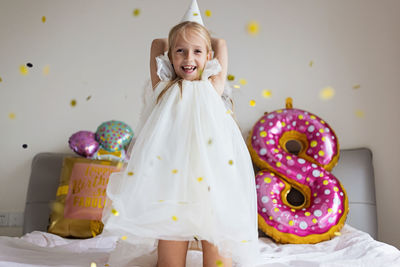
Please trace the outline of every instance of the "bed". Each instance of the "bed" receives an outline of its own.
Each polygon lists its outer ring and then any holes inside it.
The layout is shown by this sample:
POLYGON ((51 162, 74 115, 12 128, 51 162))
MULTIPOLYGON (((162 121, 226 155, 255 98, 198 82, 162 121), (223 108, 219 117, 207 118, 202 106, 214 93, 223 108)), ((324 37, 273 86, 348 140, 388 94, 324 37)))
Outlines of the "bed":
MULTIPOLYGON (((341 235, 336 237, 331 240, 312 245, 308 244, 297 245, 293 244, 277 244, 261 233, 259 239, 260 255, 257 266, 384 266, 400 266, 400 251, 393 246, 377 241, 377 221, 374 180, 371 150, 364 148, 344 149, 340 151, 340 159, 333 172, 343 184, 348 194, 350 210, 346 224, 341 231, 341 235)), ((63 158, 72 154, 50 153, 39 153, 32 159, 31 175, 27 194, 22 237, 0 237, 0 266, 12 267, 17 266, 108 266, 108 260, 110 253, 115 247, 118 240, 117 236, 104 236, 100 235, 89 239, 67 239, 46 232, 50 210, 50 202, 54 200, 59 181, 59 176, 63 158)), ((129 266, 155 267, 157 256, 155 251, 144 257, 130 261, 129 266)), ((187 266, 193 267, 202 266, 201 252, 197 250, 189 250, 187 260, 187 266)))

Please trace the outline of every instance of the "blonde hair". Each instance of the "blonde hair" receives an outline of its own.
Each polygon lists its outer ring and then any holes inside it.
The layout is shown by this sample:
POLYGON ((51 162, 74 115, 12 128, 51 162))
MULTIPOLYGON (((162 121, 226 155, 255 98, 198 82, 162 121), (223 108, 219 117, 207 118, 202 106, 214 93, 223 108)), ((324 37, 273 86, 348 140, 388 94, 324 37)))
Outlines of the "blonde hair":
MULTIPOLYGON (((178 36, 182 36, 182 38, 187 42, 186 35, 188 31, 193 32, 199 36, 204 40, 206 44, 207 52, 208 54, 212 49, 211 40, 211 36, 209 32, 205 27, 200 24, 196 22, 189 21, 185 21, 174 26, 170 31, 168 37, 168 46, 169 44, 168 52, 168 56, 172 64, 172 50, 175 45, 178 36)), ((161 92, 157 98, 156 103, 160 102, 159 101, 169 88, 170 88, 176 83, 178 83, 180 87, 181 93, 182 95, 182 78, 177 77, 173 80, 171 80, 161 92)))

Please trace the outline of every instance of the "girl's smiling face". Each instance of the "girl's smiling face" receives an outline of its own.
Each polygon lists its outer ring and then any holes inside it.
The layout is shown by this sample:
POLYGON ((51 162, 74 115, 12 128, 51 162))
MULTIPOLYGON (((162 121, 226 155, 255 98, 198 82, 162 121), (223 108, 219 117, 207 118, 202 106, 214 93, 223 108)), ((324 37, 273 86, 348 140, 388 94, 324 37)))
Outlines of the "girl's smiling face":
POLYGON ((189 30, 184 37, 183 34, 179 34, 176 39, 176 41, 172 49, 172 62, 176 75, 180 77, 185 80, 197 80, 201 78, 201 74, 204 68, 207 61, 211 59, 211 51, 207 51, 207 46, 205 40, 198 35, 189 30))

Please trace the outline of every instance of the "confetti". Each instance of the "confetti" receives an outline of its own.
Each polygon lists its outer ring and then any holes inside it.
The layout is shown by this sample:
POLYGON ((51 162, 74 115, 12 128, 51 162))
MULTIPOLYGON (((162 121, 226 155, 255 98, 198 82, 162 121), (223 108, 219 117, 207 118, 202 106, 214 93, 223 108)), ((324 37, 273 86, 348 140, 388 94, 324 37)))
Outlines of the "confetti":
POLYGON ((113 210, 111 211, 114 216, 119 216, 119 212, 115 209, 111 209, 113 210))
POLYGON ((23 144, 22 146, 25 150, 26 148, 27 150, 28 146, 27 144, 23 144))
POLYGON ((208 145, 211 145, 212 144, 212 140, 211 137, 208 141, 208 145))
POLYGON ((227 76, 227 78, 229 81, 233 81, 235 78, 235 76, 230 74, 227 76))
POLYGON ((225 112, 228 114, 229 114, 233 113, 231 109, 229 109, 225 112))
POLYGON ((240 89, 240 85, 233 85, 233 87, 238 89, 239 87, 240 89))
POLYGON ((200 182, 204 179, 202 177, 198 177, 197 180, 199 182, 200 182))
POLYGON ((216 266, 219 267, 223 267, 224 265, 222 261, 221 260, 217 260, 216 262, 216 266))
POLYGON ((175 174, 179 171, 177 169, 173 169, 172 172, 174 174, 175 174))
POLYGON ((320 92, 320 98, 324 100, 328 100, 333 98, 335 94, 335 92, 334 88, 330 87, 325 87, 327 88, 323 88, 320 92))
POLYGON ((255 106, 256 105, 256 101, 254 100, 250 100, 249 102, 250 106, 255 106))
POLYGON ((356 110, 355 113, 356 117, 361 118, 363 118, 365 116, 364 111, 360 110, 356 110))
POLYGON ((27 67, 25 65, 21 65, 19 69, 20 70, 20 74, 23 75, 27 75, 29 73, 27 67))
POLYGON ((233 160, 229 160, 228 164, 229 162, 229 165, 233 165, 233 160))
POLYGON ((205 14, 207 17, 211 17, 212 13, 210 10, 205 10, 205 14))
POLYGON ((162 160, 161 156, 157 156, 157 159, 162 160))
POLYGON ((193 236, 193 237, 196 241, 200 241, 199 240, 198 236, 193 236))
POLYGON ((360 84, 355 84, 355 86, 354 84, 352 88, 355 89, 359 89, 360 88, 360 84))
POLYGON ((46 17, 44 16, 42 16, 42 22, 45 23, 46 21, 46 17))
POLYGON ((90 100, 92 96, 90 94, 86 99, 86 101, 89 101, 90 100))
POLYGON ((341 233, 339 232, 334 232, 334 235, 337 236, 341 236, 341 233))
POLYGON ((309 66, 312 67, 314 63, 315 62, 311 60, 309 63, 309 66))
POLYGON ((134 8, 133 15, 137 17, 138 16, 140 15, 141 11, 140 9, 136 8, 135 10, 134 8))
POLYGON ((175 221, 179 220, 178 219, 176 216, 172 216, 172 220, 175 221))
POLYGON ((34 66, 32 65, 34 64, 30 63, 25 64, 28 66, 26 67, 32 68, 34 66))
POLYGON ((49 66, 50 65, 46 65, 43 69, 43 75, 48 75, 49 73, 49 69, 50 71, 49 66))
POLYGON ((128 171, 128 176, 133 176, 134 174, 134 172, 130 171, 129 173, 128 171))
POLYGON ((266 89, 262 90, 262 96, 265 98, 270 98, 272 94, 273 93, 269 90, 266 89))
POLYGON ((252 35, 257 35, 259 32, 259 26, 258 22, 254 21, 252 21, 248 23, 247 28, 248 33, 252 35))
POLYGON ((127 236, 122 236, 121 238, 122 240, 126 240, 127 238, 127 236))
POLYGON ((75 107, 77 103, 78 102, 74 99, 70 101, 70 105, 73 107, 75 107))
POLYGON ((1 77, 0 78, 0 82, 2 82, 3 81, 1 77))
POLYGON ((8 116, 10 119, 15 119, 16 118, 16 114, 14 113, 9 113, 8 116))
POLYGON ((97 264, 94 262, 92 262, 90 266, 91 267, 97 267, 97 264))
POLYGON ((241 85, 246 85, 247 84, 247 80, 245 79, 240 79, 239 82, 241 85))

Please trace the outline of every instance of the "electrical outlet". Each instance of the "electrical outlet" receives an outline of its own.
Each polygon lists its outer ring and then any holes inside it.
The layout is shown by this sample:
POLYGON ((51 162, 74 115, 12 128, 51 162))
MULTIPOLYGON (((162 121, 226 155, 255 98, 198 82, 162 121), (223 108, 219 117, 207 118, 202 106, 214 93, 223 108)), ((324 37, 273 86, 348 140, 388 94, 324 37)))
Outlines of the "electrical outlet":
POLYGON ((0 212, 0 227, 3 227, 8 226, 9 214, 9 213, 4 212, 0 212))

